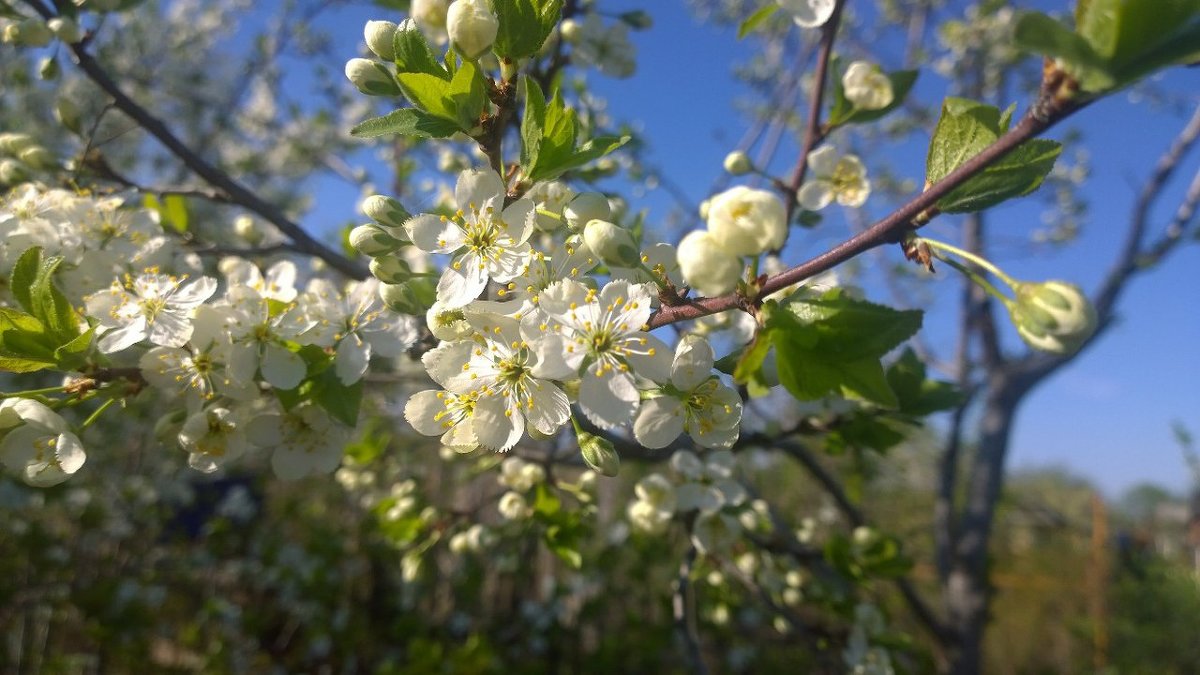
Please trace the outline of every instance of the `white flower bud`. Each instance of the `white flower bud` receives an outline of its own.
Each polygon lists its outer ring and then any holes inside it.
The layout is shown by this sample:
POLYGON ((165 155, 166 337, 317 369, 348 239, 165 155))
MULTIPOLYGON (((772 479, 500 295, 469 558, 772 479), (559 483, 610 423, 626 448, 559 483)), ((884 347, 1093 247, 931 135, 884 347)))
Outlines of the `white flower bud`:
POLYGON ((364 58, 353 58, 348 61, 345 68, 345 75, 359 91, 365 94, 375 96, 396 96, 400 94, 400 90, 395 78, 387 68, 381 64, 364 58))
POLYGON ((395 239, 379 226, 374 224, 366 224, 354 228, 349 235, 349 242, 353 248, 363 254, 372 257, 382 256, 396 251, 403 243, 395 239))
POLYGON ((394 37, 398 28, 395 22, 373 20, 366 23, 364 29, 364 37, 367 47, 376 55, 385 60, 390 61, 394 60, 394 37))
POLYGON ((446 17, 447 29, 452 45, 465 59, 476 60, 490 50, 498 32, 499 22, 485 0, 455 0, 449 7, 446 17))
POLYGON ((630 268, 638 266, 640 259, 637 247, 629 231, 614 224, 603 220, 591 220, 586 225, 583 236, 586 244, 596 256, 603 260, 606 264, 630 268))
POLYGON ((574 19, 565 19, 560 23, 559 31, 562 38, 568 42, 574 42, 582 35, 582 27, 580 23, 574 19))
POLYGON ((39 18, 29 18, 21 21, 10 23, 4 27, 3 41, 19 46, 30 47, 43 47, 49 44, 54 37, 53 33, 43 20, 39 18))
POLYGON ((620 459, 612 443, 606 439, 586 432, 579 432, 578 436, 582 457, 591 468, 602 475, 612 477, 619 473, 620 459))
POLYGON ((575 196, 563 210, 564 219, 571 230, 578 232, 591 220, 609 221, 612 216, 612 210, 608 198, 597 192, 586 192, 575 196))
POLYGON ((502 517, 508 520, 523 520, 531 516, 533 512, 522 495, 511 491, 504 494, 499 501, 498 506, 498 510, 502 517))
POLYGON ((894 95, 890 79, 873 64, 863 61, 856 61, 849 66, 842 79, 844 93, 845 97, 859 109, 868 110, 877 110, 885 108, 892 103, 894 95))
POLYGON ((47 22, 47 26, 61 42, 72 44, 79 42, 83 38, 83 33, 79 26, 72 18, 60 16, 51 19, 47 22))
POLYGON ((0 185, 12 185, 29 179, 29 174, 25 166, 17 160, 5 158, 0 161, 0 185))
POLYGON ((728 154, 725 159, 723 165, 725 171, 731 175, 736 176, 747 174, 753 170, 753 164, 748 155, 742 151, 733 151, 728 154))
POLYGON ((831 17, 836 5, 836 0, 775 0, 778 5, 785 11, 791 14, 795 23, 801 27, 810 28, 818 27, 826 23, 831 17))
POLYGON ((412 217, 398 200, 384 195, 370 195, 362 202, 361 209, 364 214, 386 229, 394 237, 403 232, 404 223, 412 217))
POLYGON ((240 215, 234 221, 234 231, 236 235, 245 241, 251 244, 258 244, 263 240, 264 234, 251 217, 244 215, 240 215))
POLYGON ((707 222, 709 231, 716 243, 731 254, 754 256, 769 250, 781 248, 786 240, 787 232, 786 210, 781 200, 772 192, 737 186, 713 197, 708 212, 707 222))
POLYGON ((697 230, 690 233, 681 240, 677 250, 677 254, 681 272, 688 285, 707 296, 721 295, 734 290, 743 271, 743 265, 740 259, 716 243, 709 232, 697 230))
POLYGON ((23 133, 6 132, 0 134, 0 154, 5 154, 14 156, 21 151, 27 148, 35 146, 35 140, 30 136, 23 133))
POLYGON ((371 260, 369 267, 371 274, 381 281, 391 284, 399 284, 411 278, 413 272, 405 259, 392 255, 378 256, 371 260))
POLYGON ((36 169, 50 169, 58 165, 55 156, 45 148, 41 146, 32 146, 22 150, 16 155, 17 159, 29 166, 36 169))
POLYGON ((1008 307, 1012 319, 1022 339, 1033 348, 1055 354, 1068 354, 1077 350, 1092 334, 1096 327, 1096 317, 1094 308, 1082 290, 1076 285, 1060 281, 1049 281, 1041 283, 1021 283, 1014 288, 1016 298, 1008 307))
MULTIPOLYGON (((447 19, 448 0, 412 0, 410 8, 410 14, 412 18, 424 32, 432 38, 431 34, 445 31, 447 19)), ((439 42, 445 42, 443 37, 439 42)))

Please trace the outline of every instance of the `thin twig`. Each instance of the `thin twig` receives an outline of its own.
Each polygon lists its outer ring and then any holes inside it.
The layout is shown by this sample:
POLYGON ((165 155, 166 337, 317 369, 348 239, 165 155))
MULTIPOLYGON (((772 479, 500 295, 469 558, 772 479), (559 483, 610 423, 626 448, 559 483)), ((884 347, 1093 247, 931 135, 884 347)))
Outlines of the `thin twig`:
POLYGON ((691 596, 691 583, 690 576, 698 554, 696 546, 689 541, 688 548, 681 563, 672 599, 673 615, 676 637, 679 642, 688 672, 705 675, 709 672, 704 661, 692 614, 693 604, 691 596))
MULTIPOLYGON (((356 279, 365 279, 369 274, 362 265, 343 256, 312 238, 301 226, 290 219, 277 207, 267 202, 232 178, 229 174, 205 160, 171 131, 164 123, 135 101, 114 81, 105 68, 88 53, 82 44, 68 45, 77 64, 91 80, 113 99, 114 105, 153 136, 190 169, 211 185, 227 195, 230 200, 261 216, 294 241, 300 251, 318 257, 343 274, 356 279)), ((38 0, 23 0, 46 20, 56 15, 38 0)))

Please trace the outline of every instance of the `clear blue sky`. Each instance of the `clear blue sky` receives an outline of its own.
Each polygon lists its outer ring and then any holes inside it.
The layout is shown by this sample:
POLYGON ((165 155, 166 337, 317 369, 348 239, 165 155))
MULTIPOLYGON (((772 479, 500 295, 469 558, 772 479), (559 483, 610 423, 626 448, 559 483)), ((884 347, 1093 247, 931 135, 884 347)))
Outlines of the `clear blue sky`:
MULTIPOLYGON (((1200 430, 1200 245, 1183 246, 1163 267, 1136 280, 1120 303, 1121 322, 1093 348, 1027 399, 1017 423, 1010 468, 1062 466, 1090 479, 1113 497, 1137 482, 1152 481, 1178 491, 1187 488, 1190 479, 1169 427, 1174 419, 1200 430)), ((656 20, 653 30, 632 35, 638 49, 638 73, 632 80, 615 80, 594 74, 589 79, 596 91, 607 98, 613 118, 639 122, 652 145, 648 159, 698 203, 720 175, 722 159, 749 124, 736 113, 732 100, 747 93, 732 77, 733 65, 750 55, 754 42, 737 42, 731 31, 698 24, 679 0, 650 3, 605 0, 601 4, 608 12, 647 7, 656 20)), ((1181 118, 1117 96, 1080 113, 1070 124, 1084 133, 1094 169, 1084 192, 1091 208, 1082 238, 1067 250, 1030 258, 1025 247, 1000 245, 992 257, 1013 276, 1030 279, 1063 278, 1093 290, 1111 263, 1125 233, 1137 186, 1183 123, 1181 118)), ((333 33, 335 53, 346 59, 358 55, 363 21, 369 18, 392 18, 386 11, 360 7, 345 10, 324 26, 333 33)), ((356 196, 343 187, 322 183, 316 194, 319 206, 307 221, 317 232, 347 221, 356 196)), ((1009 242, 1021 241, 1036 226, 1044 204, 1031 203, 993 210, 988 217, 991 228, 1009 242)), ((844 238, 846 230, 835 206, 818 234, 798 236, 794 263, 844 238)), ((879 150, 899 173, 919 180, 923 173, 924 141, 879 150)), ((1168 219, 1200 162, 1200 154, 1192 153, 1165 195, 1154 223, 1168 219)), ((1200 103, 1200 77, 1194 70, 1174 70, 1162 83, 1176 91, 1192 91, 1193 101, 1200 103)), ((929 316, 926 339, 947 354, 951 338, 941 311, 929 316)), ((653 224, 674 202, 660 189, 631 204, 634 209, 649 208, 653 224)), ((917 93, 928 102, 946 96, 946 84, 926 67, 917 93)), ((944 272, 934 289, 943 301, 957 295, 957 281, 944 272)), ((954 239, 953 220, 937 223, 939 238, 954 239)), ((897 250, 886 250, 873 260, 891 265, 900 255, 897 250)), ((898 66, 885 44, 877 57, 885 65, 898 66)), ((1009 347, 1020 348, 1008 323, 1001 325, 1009 347)), ((867 206, 874 218, 886 214, 886 205, 872 203, 867 206)), ((886 292, 870 290, 874 298, 887 302, 886 292)), ((1053 9, 1059 3, 1043 1, 1035 4, 1053 9)))

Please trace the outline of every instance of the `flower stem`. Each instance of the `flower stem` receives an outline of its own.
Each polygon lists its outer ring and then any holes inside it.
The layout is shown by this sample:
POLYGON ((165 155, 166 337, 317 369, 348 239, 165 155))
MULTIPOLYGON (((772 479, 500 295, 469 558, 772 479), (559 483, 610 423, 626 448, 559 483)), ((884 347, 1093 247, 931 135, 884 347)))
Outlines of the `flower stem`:
MULTIPOLYGON (((1015 290, 1018 283, 992 263, 983 257, 943 242, 925 237, 921 237, 919 241, 926 244, 931 248, 955 255, 965 259, 986 270, 1000 279, 1011 288, 1015 290)), ((948 263, 954 264, 944 256, 939 254, 938 258, 948 263)))
POLYGON ((549 217, 557 220, 560 222, 565 222, 565 220, 561 214, 545 209, 541 208, 537 208, 536 211, 537 214, 549 217))
POLYGON ((27 390, 9 393, 0 393, 0 399, 15 398, 29 398, 45 394, 58 393, 65 391, 66 385, 37 389, 27 390))
POLYGON ((105 410, 115 403, 118 399, 114 398, 110 398, 103 403, 81 424, 80 429, 85 429, 97 420, 105 410))
POLYGON ((1011 304, 1012 300, 1006 296, 1000 291, 989 281, 958 261, 952 259, 939 252, 934 251, 934 256, 957 270, 969 278, 974 283, 982 288, 988 293, 1006 305, 1011 304))

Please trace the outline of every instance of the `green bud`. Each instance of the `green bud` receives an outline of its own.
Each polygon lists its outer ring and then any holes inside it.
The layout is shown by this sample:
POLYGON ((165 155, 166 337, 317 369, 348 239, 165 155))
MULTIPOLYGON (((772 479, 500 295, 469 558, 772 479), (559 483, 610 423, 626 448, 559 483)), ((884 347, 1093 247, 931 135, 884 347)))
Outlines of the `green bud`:
POLYGON ((18 160, 35 169, 49 169, 54 168, 57 164, 55 156, 42 146, 32 146, 19 151, 16 156, 18 160))
POLYGON ((44 81, 52 81, 58 78, 60 72, 60 68, 57 59, 53 57, 43 57, 39 63, 39 78, 44 81))
POLYGON ((738 176, 746 174, 753 170, 753 164, 748 155, 742 151, 733 151, 727 155, 724 161, 723 166, 726 172, 734 176, 738 176))
POLYGON ((5 132, 7 133, 0 133, 0 155, 7 155, 14 156, 21 151, 35 145, 35 141, 31 136, 21 133, 5 132))
POLYGON ((610 477, 616 476, 619 471, 620 459, 612 443, 606 439, 587 432, 579 431, 577 435, 583 459, 588 466, 600 474, 610 477))
POLYGON ((429 277, 417 277, 399 284, 380 284, 380 297, 389 308, 399 313, 420 316, 424 316, 436 300, 436 282, 429 277))
POLYGON ((188 416, 187 410, 182 409, 177 409, 162 415, 155 424, 153 432, 156 439, 165 445, 172 445, 178 442, 177 439, 179 433, 188 416))
POLYGON ((600 258, 607 264, 627 268, 637 267, 641 258, 636 245, 630 232, 612 223, 602 220, 591 220, 586 225, 583 236, 586 245, 600 258))
POLYGON ((1055 354, 1069 354, 1077 350, 1092 334, 1096 327, 1095 310, 1082 290, 1076 285, 1060 281, 1048 281, 1040 283, 1019 283, 1014 288, 1016 299, 1008 304, 1010 316, 1022 339, 1033 348, 1055 354))
POLYGON ((376 257, 392 253, 405 244, 390 235, 380 226, 373 224, 364 224, 353 229, 349 235, 349 242, 353 248, 364 255, 376 257))
POLYGON ((392 255, 373 258, 369 266, 372 275, 381 281, 390 284, 400 284, 412 278, 412 271, 405 259, 392 255))
POLYGON ((653 19, 646 11, 636 10, 623 13, 619 15, 619 19, 635 30, 645 30, 650 29, 653 25, 653 19))
POLYGON ((68 98, 62 97, 57 100, 55 106, 55 118, 67 129, 76 134, 82 133, 82 124, 80 111, 76 105, 68 98))
POLYGON ((359 58, 349 59, 345 67, 345 75, 363 94, 374 96, 397 96, 401 93, 398 83, 390 70, 381 64, 367 59, 359 58))
POLYGON ((371 195, 364 200, 361 207, 364 214, 385 228, 389 228, 398 232, 403 230, 404 223, 413 217, 398 200, 384 195, 371 195))
POLYGON ((29 178, 28 170, 23 164, 18 161, 13 159, 5 158, 0 161, 0 185, 11 185, 25 181, 29 178))

